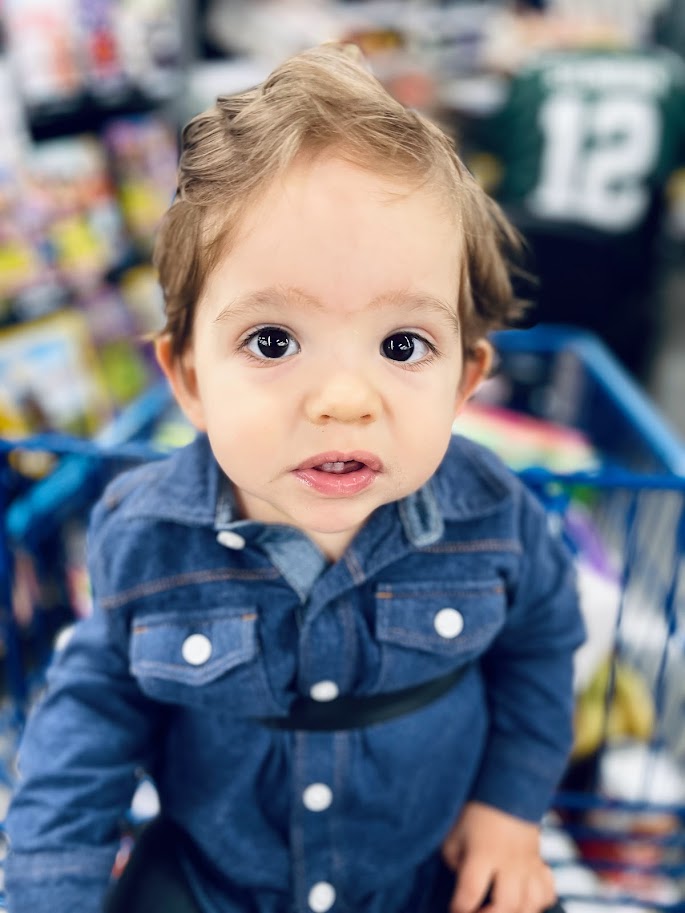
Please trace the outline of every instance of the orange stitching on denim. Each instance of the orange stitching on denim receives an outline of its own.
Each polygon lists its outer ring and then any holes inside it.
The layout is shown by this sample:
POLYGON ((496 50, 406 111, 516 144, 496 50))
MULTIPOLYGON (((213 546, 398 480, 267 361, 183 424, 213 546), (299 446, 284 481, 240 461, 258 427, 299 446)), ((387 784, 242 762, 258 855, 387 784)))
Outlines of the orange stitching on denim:
POLYGON ((139 598, 164 592, 168 590, 196 584, 220 582, 231 580, 243 580, 248 581, 277 579, 280 575, 276 569, 272 568, 259 570, 233 569, 228 568, 189 572, 140 584, 130 589, 114 595, 100 598, 100 604, 105 609, 116 609, 139 598))
POLYGON ((394 599, 420 599, 424 597, 439 597, 443 598, 456 597, 479 597, 485 595, 496 593, 501 593, 505 590, 502 585, 494 585, 487 588, 479 589, 468 589, 433 590, 419 591, 401 591, 397 592, 387 591, 377 593, 375 598, 394 599))
POLYGON ((449 542, 439 543, 419 549, 422 552, 432 552, 436 553, 455 552, 461 552, 468 553, 490 551, 506 551, 516 553, 522 553, 521 544, 513 540, 486 539, 482 540, 459 542, 449 542))

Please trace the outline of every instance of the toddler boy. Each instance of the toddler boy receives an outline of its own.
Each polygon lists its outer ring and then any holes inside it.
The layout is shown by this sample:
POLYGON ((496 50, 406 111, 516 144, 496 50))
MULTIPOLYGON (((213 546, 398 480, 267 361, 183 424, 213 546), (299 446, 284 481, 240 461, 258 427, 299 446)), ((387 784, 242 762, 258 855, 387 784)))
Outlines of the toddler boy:
POLYGON ((6 869, 11 912, 96 913, 103 904, 123 816, 141 771, 154 777, 163 815, 145 836, 111 908, 212 913, 469 913, 484 905, 494 913, 537 913, 555 899, 551 874, 540 858, 538 825, 564 768, 571 741, 572 655, 582 638, 572 563, 535 500, 489 451, 452 434, 452 422, 491 364, 487 332, 517 318, 506 254, 517 238, 495 205, 479 190, 439 128, 391 99, 371 75, 337 47, 306 52, 282 64, 264 83, 197 116, 184 131, 178 192, 159 233, 155 256, 166 301, 166 326, 155 347, 177 400, 200 434, 189 447, 116 478, 93 511, 89 547, 95 609, 52 663, 47 691, 27 726, 20 757, 21 777, 7 822, 13 848, 6 869))

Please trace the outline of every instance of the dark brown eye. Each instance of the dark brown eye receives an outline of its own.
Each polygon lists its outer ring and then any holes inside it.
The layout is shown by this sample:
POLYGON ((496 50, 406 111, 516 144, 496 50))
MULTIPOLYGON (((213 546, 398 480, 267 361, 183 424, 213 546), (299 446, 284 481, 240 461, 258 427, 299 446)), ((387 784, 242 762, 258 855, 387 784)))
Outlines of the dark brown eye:
POLYGON ((384 339, 381 347, 384 355, 388 358, 392 360, 403 362, 409 361, 414 353, 415 349, 415 337, 407 333, 396 333, 384 339))
POLYGON ((258 330, 248 339, 246 347, 252 354, 265 359, 280 359, 287 355, 292 355, 299 351, 299 345, 286 330, 280 327, 267 326, 258 330))

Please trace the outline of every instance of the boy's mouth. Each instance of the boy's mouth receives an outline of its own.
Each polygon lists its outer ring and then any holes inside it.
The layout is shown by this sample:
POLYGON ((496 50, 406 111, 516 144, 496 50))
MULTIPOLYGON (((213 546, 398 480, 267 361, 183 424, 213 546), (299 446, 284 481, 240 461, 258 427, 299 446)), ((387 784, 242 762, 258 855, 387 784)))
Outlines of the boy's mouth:
POLYGON ((355 460, 351 460, 349 461, 345 461, 327 462, 315 467, 313 467, 321 471, 342 474, 355 471, 362 468, 365 464, 355 460))
POLYGON ((367 452, 344 453, 340 452, 329 452, 314 456, 300 464, 294 471, 295 476, 310 489, 322 495, 341 498, 356 494, 371 486, 383 468, 379 457, 367 452))
POLYGON ((372 453, 355 451, 350 453, 336 452, 330 452, 318 454, 306 460, 296 467, 296 471, 300 471, 314 469, 325 472, 343 474, 357 471, 365 467, 374 472, 379 472, 383 469, 380 459, 372 453))

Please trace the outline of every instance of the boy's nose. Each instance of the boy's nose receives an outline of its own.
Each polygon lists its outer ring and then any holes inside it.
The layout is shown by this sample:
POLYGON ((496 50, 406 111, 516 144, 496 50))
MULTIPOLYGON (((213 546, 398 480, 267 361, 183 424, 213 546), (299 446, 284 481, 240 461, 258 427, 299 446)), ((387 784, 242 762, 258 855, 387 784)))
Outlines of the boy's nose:
POLYGON ((366 424, 377 420, 381 406, 381 397, 369 382, 360 376, 352 373, 336 374, 323 379, 318 387, 307 396, 305 406, 306 417, 314 424, 325 424, 331 421, 366 424))

